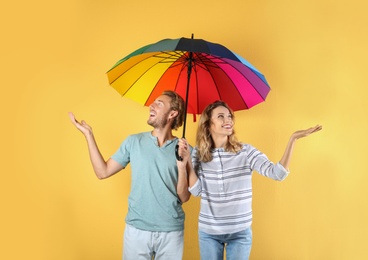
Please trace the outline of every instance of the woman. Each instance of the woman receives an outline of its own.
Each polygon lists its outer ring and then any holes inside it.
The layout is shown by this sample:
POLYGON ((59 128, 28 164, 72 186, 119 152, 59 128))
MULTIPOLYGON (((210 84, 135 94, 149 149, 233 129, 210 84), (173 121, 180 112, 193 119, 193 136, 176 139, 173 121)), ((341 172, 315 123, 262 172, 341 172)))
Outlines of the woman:
MULTIPOLYGON (((189 191, 195 196, 201 196, 201 207, 199 217, 199 239, 201 260, 222 260, 224 256, 224 250, 226 245, 226 260, 240 260, 249 258, 252 242, 252 233, 251 229, 252 217, 252 171, 256 171, 269 178, 280 181, 285 179, 288 174, 288 168, 294 144, 297 139, 307 136, 322 129, 320 125, 293 133, 287 145, 283 156, 277 164, 272 163, 265 155, 251 145, 242 143, 237 140, 234 129, 234 114, 227 104, 221 101, 216 101, 208 106, 202 113, 197 131, 196 144, 192 154, 192 165, 189 159, 189 152, 184 153, 184 160, 188 161, 191 168, 189 172, 189 191)), ((180 149, 185 150, 188 145, 183 138, 180 142, 180 149)))

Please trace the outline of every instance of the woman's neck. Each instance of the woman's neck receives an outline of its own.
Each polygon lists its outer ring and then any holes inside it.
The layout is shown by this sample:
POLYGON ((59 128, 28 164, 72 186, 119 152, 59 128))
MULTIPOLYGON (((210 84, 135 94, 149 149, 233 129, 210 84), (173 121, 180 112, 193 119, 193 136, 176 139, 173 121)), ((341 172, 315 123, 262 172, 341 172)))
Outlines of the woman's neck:
POLYGON ((228 137, 226 136, 212 136, 213 141, 215 146, 215 148, 225 148, 225 147, 228 142, 228 137))

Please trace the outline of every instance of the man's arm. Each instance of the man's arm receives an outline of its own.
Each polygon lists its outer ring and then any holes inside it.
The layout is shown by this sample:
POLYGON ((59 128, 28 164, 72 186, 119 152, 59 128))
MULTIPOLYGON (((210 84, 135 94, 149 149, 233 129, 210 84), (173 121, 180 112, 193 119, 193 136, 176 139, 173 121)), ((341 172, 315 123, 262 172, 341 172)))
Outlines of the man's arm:
POLYGON ((83 133, 85 137, 87 142, 90 159, 96 176, 100 179, 104 179, 109 177, 113 175, 123 169, 124 167, 117 162, 111 159, 105 161, 99 150, 93 134, 92 128, 83 120, 80 122, 77 121, 73 113, 69 112, 69 116, 71 121, 75 126, 79 130, 83 133))

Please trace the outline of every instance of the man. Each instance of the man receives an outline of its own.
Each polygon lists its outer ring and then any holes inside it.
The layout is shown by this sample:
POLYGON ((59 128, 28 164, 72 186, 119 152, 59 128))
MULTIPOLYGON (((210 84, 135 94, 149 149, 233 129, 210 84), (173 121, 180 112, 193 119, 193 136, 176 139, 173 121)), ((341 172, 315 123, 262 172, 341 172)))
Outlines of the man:
MULTIPOLYGON (((154 128, 151 132, 145 132, 131 135, 123 142, 118 150, 106 162, 99 150, 93 135, 92 128, 84 121, 78 122, 73 114, 69 113, 71 121, 84 135, 87 141, 90 158, 96 175, 100 179, 108 178, 126 167, 130 162, 132 174, 131 190, 128 201, 128 210, 124 235, 123 260, 147 259, 168 260, 182 259, 183 247, 184 212, 181 205, 190 199, 186 168, 186 163, 175 159, 175 147, 179 140, 171 133, 183 124, 184 113, 184 101, 179 95, 172 91, 165 91, 149 107, 150 112, 147 123, 154 128)), ((179 156, 182 152, 182 148, 179 148, 179 156)))

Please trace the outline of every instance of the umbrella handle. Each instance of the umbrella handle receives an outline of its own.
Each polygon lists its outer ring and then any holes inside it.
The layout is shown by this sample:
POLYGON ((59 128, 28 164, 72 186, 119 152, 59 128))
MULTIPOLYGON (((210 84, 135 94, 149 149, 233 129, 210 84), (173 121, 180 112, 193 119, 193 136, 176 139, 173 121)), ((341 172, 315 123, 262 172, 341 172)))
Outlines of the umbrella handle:
POLYGON ((178 143, 175 148, 175 155, 177 160, 179 161, 183 161, 183 159, 180 155, 179 157, 179 151, 178 153, 179 147, 178 143))

